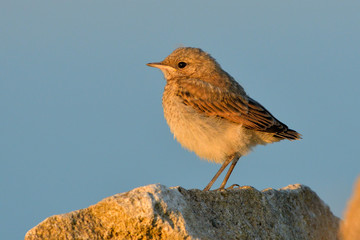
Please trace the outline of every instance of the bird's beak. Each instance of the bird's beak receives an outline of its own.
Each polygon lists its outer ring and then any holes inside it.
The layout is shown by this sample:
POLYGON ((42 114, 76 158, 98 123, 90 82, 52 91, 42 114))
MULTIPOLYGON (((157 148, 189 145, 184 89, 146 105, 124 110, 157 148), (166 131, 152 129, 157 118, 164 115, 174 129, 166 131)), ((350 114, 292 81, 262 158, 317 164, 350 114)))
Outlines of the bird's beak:
POLYGON ((176 69, 171 66, 168 65, 161 62, 156 62, 152 63, 148 63, 145 65, 152 67, 154 67, 160 69, 163 73, 166 80, 173 74, 174 74, 175 71, 176 73, 176 69))
POLYGON ((165 66, 160 62, 155 62, 153 63, 147 63, 146 65, 150 67, 160 68, 161 70, 161 67, 165 66))
POLYGON ((148 66, 157 68, 164 72, 165 71, 167 72, 177 70, 172 67, 161 62, 153 62, 155 63, 151 63, 145 64, 148 66))

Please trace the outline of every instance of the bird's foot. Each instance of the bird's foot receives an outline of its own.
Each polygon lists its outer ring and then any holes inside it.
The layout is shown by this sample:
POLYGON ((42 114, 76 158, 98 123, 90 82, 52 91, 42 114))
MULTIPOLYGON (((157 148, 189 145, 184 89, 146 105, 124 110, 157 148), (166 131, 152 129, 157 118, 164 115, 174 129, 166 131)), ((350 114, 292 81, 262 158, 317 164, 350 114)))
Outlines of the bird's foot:
MULTIPOLYGON (((241 186, 238 184, 232 184, 231 186, 226 188, 222 187, 212 190, 213 191, 219 191, 228 190, 232 190, 236 188, 240 188, 241 186)), ((204 189, 203 191, 209 191, 205 189, 204 189)))
POLYGON ((225 189, 229 190, 233 190, 234 188, 238 188, 242 187, 238 184, 233 184, 229 187, 225 189))

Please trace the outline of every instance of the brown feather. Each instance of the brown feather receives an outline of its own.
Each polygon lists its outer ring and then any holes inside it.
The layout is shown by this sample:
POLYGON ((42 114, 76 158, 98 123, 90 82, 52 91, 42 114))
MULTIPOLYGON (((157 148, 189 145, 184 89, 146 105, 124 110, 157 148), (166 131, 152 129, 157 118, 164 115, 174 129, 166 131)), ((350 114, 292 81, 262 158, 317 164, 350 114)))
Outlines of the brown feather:
POLYGON ((262 105, 246 95, 242 92, 232 92, 227 89, 221 89, 198 79, 181 79, 179 82, 179 89, 177 95, 183 99, 184 104, 192 107, 199 112, 211 116, 220 117, 241 125, 248 129, 264 132, 273 133, 275 137, 289 139, 299 139, 300 135, 295 131, 290 129, 284 124, 278 120, 264 107, 262 105))

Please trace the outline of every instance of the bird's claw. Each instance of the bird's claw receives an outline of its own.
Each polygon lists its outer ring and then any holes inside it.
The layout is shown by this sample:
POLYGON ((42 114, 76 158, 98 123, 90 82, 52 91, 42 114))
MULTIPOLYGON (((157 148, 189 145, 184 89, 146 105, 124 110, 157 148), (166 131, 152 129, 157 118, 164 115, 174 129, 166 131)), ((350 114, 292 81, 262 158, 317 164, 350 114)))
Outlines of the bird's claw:
POLYGON ((233 190, 235 188, 240 188, 240 185, 238 184, 233 184, 229 187, 225 189, 229 190, 233 190))

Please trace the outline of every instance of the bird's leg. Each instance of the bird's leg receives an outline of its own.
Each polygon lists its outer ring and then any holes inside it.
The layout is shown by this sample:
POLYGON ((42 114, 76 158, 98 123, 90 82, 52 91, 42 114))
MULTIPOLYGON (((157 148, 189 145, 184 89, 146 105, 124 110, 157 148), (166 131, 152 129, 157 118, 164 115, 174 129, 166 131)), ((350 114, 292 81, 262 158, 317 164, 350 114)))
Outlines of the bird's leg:
POLYGON ((225 186, 233 170, 239 159, 238 157, 235 157, 233 160, 231 165, 221 185, 219 189, 224 189, 225 186))
MULTIPOLYGON (((203 191, 207 191, 210 190, 210 189, 219 176, 224 170, 228 165, 234 158, 234 156, 232 155, 230 156, 226 160, 222 165, 221 167, 209 183, 204 189, 203 191)), ((226 182, 225 183, 226 185, 226 182)))

